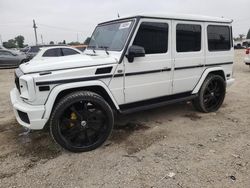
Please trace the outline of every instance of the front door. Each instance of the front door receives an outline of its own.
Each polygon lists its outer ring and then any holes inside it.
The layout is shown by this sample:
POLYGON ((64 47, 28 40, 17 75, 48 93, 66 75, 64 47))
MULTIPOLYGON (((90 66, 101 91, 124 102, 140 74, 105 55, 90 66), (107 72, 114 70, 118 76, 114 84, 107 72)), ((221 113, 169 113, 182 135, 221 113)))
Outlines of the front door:
POLYGON ((166 20, 146 19, 141 19, 137 27, 133 37, 129 46, 134 45, 144 47, 145 51, 145 57, 140 57, 134 58, 134 60, 131 64, 126 57, 124 58, 125 72, 125 85, 124 89, 125 95, 125 102, 126 104, 155 98, 168 95, 170 94, 172 82, 171 81, 172 73, 171 44, 171 21, 166 20))

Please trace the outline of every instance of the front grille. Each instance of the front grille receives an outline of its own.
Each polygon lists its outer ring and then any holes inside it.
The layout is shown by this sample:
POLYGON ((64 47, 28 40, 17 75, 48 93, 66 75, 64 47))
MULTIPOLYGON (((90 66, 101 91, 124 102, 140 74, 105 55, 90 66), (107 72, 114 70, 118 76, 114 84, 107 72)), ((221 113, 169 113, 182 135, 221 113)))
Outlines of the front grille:
POLYGON ((22 77, 23 73, 19 68, 15 70, 15 83, 16 87, 20 93, 20 84, 19 79, 21 75, 22 77))

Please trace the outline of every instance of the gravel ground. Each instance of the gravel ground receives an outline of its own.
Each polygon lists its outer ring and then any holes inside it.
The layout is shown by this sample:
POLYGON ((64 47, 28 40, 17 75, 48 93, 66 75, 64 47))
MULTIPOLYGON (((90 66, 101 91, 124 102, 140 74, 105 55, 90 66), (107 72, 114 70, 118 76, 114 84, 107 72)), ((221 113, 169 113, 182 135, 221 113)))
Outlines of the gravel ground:
POLYGON ((192 188, 201 187, 249 187, 250 183, 250 95, 250 68, 243 64, 244 50, 237 50, 235 56, 234 75, 237 81, 232 87, 228 89, 226 99, 221 109, 216 113, 204 114, 196 112, 189 103, 182 103, 125 116, 119 117, 111 138, 101 148, 87 153, 75 154, 63 151, 53 143, 48 133, 39 131, 25 134, 23 129, 16 122, 10 105, 9 92, 13 86, 13 70, 0 70, 0 187, 109 187, 188 187, 192 188))

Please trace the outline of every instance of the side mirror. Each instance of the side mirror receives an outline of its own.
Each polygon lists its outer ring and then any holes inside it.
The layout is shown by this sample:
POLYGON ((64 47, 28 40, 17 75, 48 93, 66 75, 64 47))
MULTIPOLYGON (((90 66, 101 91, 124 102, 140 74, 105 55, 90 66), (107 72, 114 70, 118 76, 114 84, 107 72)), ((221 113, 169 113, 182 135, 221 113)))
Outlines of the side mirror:
POLYGON ((128 54, 125 56, 127 57, 129 62, 131 63, 133 62, 135 57, 145 57, 145 49, 143 47, 135 45, 131 45, 133 46, 130 46, 128 50, 128 54))

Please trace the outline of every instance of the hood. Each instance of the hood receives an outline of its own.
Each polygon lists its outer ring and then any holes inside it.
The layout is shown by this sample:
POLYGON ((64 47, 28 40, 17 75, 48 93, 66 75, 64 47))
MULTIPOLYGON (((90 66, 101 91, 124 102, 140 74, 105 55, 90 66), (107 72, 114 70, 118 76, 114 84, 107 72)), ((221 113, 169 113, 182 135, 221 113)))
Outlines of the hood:
POLYGON ((118 61, 117 59, 111 56, 105 55, 97 55, 93 56, 93 55, 80 54, 78 55, 67 56, 59 57, 54 57, 42 60, 32 60, 24 64, 20 65, 19 69, 21 69, 23 73, 33 73, 47 71, 59 70, 64 69, 68 69, 80 67, 97 66, 105 64, 117 63, 118 61))

